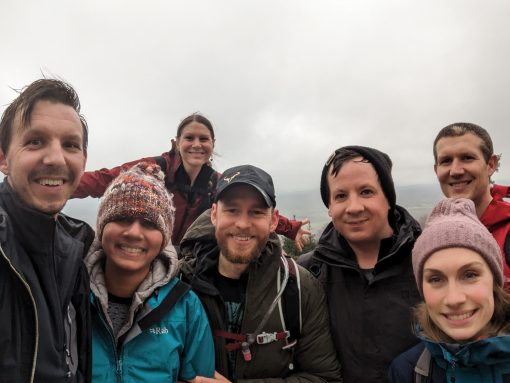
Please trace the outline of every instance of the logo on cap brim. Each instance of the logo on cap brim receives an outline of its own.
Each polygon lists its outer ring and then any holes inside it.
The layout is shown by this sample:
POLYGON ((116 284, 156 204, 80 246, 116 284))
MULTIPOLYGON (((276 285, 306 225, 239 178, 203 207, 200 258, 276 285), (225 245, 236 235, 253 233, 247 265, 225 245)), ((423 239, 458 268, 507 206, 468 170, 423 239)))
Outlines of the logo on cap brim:
POLYGON ((228 182, 226 183, 229 183, 237 176, 241 174, 239 171, 230 177, 224 177, 224 180, 228 182))

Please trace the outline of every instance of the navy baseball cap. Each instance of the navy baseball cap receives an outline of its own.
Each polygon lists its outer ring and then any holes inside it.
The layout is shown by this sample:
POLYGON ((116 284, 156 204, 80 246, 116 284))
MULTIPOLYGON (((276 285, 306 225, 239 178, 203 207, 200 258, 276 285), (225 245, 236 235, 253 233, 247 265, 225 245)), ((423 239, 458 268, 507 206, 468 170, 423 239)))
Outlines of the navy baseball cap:
POLYGON ((276 205, 274 186, 271 176, 263 170, 257 167, 250 165, 242 165, 230 168, 224 171, 217 185, 217 191, 215 201, 216 202, 221 198, 221 194, 227 189, 233 185, 240 184, 245 184, 254 187, 262 196, 268 207, 275 207, 276 205))

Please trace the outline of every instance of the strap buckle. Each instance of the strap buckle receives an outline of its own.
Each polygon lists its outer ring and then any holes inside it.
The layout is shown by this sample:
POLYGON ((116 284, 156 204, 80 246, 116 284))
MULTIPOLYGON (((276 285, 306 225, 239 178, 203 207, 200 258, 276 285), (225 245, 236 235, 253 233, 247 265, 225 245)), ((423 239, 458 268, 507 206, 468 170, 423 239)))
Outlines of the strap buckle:
POLYGON ((282 331, 284 332, 276 333, 278 332, 270 333, 264 332, 256 336, 256 340, 257 344, 267 344, 276 341, 280 339, 286 339, 290 337, 290 332, 288 331, 282 331))

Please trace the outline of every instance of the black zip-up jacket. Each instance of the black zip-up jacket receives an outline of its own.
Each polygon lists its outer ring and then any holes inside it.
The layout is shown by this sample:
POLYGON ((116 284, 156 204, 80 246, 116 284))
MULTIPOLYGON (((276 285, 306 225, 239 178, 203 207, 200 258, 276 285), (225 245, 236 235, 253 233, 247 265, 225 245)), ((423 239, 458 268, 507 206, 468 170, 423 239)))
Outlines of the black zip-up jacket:
POLYGON ((82 259, 93 238, 93 231, 87 224, 59 214, 57 219, 50 215, 39 212, 24 205, 18 198, 5 180, 0 186, 0 383, 17 382, 90 382, 90 351, 89 288, 88 277, 82 259))
POLYGON ((393 236, 382 241, 378 260, 373 271, 373 279, 369 282, 357 263, 355 255, 345 239, 336 231, 332 223, 326 227, 313 254, 304 255, 298 261, 319 278, 325 288, 330 314, 330 320, 332 336, 343 371, 344 383, 372 383, 387 382, 387 372, 392 359, 419 342, 412 332, 411 313, 412 307, 420 301, 413 273, 411 261, 411 250, 421 230, 419 225, 404 208, 397 206, 391 219, 394 232, 393 236))

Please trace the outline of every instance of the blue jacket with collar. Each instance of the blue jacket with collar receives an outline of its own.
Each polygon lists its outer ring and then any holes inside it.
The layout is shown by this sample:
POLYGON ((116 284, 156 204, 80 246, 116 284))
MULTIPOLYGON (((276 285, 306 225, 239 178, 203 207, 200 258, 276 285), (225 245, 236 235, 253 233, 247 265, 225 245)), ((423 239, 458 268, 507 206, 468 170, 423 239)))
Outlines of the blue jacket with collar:
POLYGON ((93 356, 92 381, 105 383, 138 382, 164 383, 180 381, 189 381, 197 376, 214 377, 214 346, 207 316, 197 296, 191 291, 187 291, 170 309, 166 308, 148 323, 144 323, 164 301, 179 281, 175 277, 177 257, 173 246, 168 246, 152 262, 151 270, 134 294, 126 322, 115 336, 112 327, 112 323, 108 315, 109 300, 104 277, 104 261, 106 256, 97 238, 85 260, 91 279, 92 352, 93 356))
POLYGON ((480 340, 461 345, 450 345, 439 343, 423 338, 421 343, 400 355, 394 360, 390 368, 389 375, 390 382, 399 383, 414 383, 415 379, 414 369, 419 357, 426 346, 432 356, 431 365, 431 375, 429 383, 444 383, 448 382, 465 383, 505 383, 510 382, 510 335, 501 335, 494 337, 480 340))

